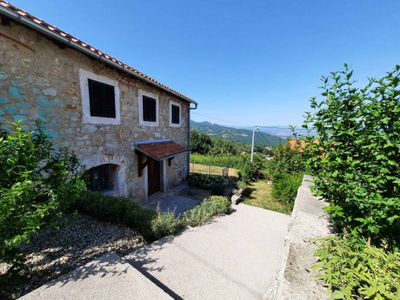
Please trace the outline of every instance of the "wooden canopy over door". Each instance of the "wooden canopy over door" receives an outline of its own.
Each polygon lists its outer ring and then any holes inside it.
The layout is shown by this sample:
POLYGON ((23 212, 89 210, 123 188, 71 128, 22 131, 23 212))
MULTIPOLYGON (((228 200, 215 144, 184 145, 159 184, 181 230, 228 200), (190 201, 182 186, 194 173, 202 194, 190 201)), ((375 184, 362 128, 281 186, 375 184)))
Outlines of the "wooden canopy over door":
MULTIPOLYGON (((184 146, 180 145, 173 141, 168 139, 163 140, 156 140, 139 142, 135 143, 135 151, 138 156, 138 175, 139 177, 143 175, 143 171, 147 166, 147 187, 148 191, 147 196, 149 197, 157 192, 161 190, 161 163, 166 160, 168 160, 169 166, 172 159, 178 154, 183 153, 189 151, 184 146)), ((163 178, 164 183, 167 178, 163 178)))
POLYGON ((150 158, 148 158, 148 197, 160 191, 161 185, 160 164, 160 162, 150 158))

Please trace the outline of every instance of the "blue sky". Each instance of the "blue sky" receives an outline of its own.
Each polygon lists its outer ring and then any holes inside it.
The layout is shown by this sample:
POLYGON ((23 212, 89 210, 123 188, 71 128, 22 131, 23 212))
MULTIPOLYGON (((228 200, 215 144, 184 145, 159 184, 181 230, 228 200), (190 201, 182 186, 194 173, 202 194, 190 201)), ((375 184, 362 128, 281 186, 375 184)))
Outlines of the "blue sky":
POLYGON ((110 54, 201 103, 192 116, 197 121, 208 120, 220 124, 244 126, 301 124, 304 111, 308 110, 309 98, 319 94, 320 76, 341 68, 346 61, 355 71, 355 77, 362 83, 369 77, 379 77, 400 63, 400 1, 396 0, 338 0, 334 1, 316 0, 299 1, 235 0, 172 0, 146 1, 126 0, 102 1, 16 0, 11 3, 49 22, 110 54))

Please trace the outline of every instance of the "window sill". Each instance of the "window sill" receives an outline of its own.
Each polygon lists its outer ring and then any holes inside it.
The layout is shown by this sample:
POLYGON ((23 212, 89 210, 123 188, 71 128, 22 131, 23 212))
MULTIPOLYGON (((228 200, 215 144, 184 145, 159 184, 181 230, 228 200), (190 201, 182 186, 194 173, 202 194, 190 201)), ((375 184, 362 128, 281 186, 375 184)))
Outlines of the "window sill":
POLYGON ((159 123, 158 122, 154 122, 140 121, 139 124, 141 126, 155 127, 159 126, 159 123))
POLYGON ((86 124, 90 124, 109 125, 120 125, 120 119, 118 118, 113 118, 99 117, 85 116, 84 114, 83 119, 83 123, 86 124))

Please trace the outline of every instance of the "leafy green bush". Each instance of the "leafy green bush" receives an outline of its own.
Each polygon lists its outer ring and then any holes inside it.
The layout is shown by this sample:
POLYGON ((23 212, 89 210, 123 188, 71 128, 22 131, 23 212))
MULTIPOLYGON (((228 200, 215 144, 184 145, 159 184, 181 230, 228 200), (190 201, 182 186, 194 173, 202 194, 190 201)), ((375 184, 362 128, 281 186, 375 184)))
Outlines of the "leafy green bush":
POLYGON ((191 152, 203 154, 208 154, 213 144, 211 137, 207 134, 203 133, 201 133, 195 130, 191 130, 190 134, 190 138, 191 152))
POLYGON ((73 204, 73 208, 81 212, 104 221, 106 221, 127 226, 135 230, 143 236, 148 243, 167 235, 173 235, 180 231, 186 225, 195 226, 202 224, 214 216, 224 214, 230 212, 230 202, 224 197, 216 196, 212 196, 202 202, 197 206, 186 212, 178 219, 176 219, 173 212, 161 212, 160 210, 154 211, 143 208, 134 202, 126 198, 111 197, 98 193, 89 191, 85 191, 77 201, 73 204))
POLYGON ((64 210, 69 206, 71 201, 86 187, 81 177, 81 168, 75 156, 64 149, 56 150, 46 135, 38 128, 34 131, 30 131, 16 123, 14 131, 2 134, 0 140, 0 260, 13 264, 18 264, 22 258, 20 254, 20 244, 29 242, 29 238, 43 228, 56 223, 64 210))
POLYGON ((305 172, 307 167, 306 166, 307 159, 310 154, 307 148, 302 149, 301 145, 301 141, 297 141, 297 144, 292 146, 288 143, 278 146, 273 149, 273 158, 268 164, 268 172, 272 175, 276 173, 296 173, 305 172))
POLYGON ((233 178, 229 178, 221 176, 215 175, 211 175, 195 173, 194 174, 190 174, 188 178, 188 182, 189 186, 209 190, 214 194, 219 195, 223 194, 224 190, 229 186, 233 186, 236 180, 233 178))
POLYGON ((248 183, 251 182, 264 178, 264 158, 260 155, 254 155, 253 160, 253 162, 250 162, 250 158, 246 156, 242 157, 242 166, 240 176, 241 174, 241 180, 242 180, 248 183))
POLYGON ((323 280, 327 285, 333 299, 400 299, 400 252, 387 252, 381 248, 374 247, 363 241, 359 241, 355 240, 349 236, 332 236, 318 241, 319 247, 316 253, 320 260, 314 267, 319 273, 319 278, 323 280))
POLYGON ((279 200, 288 204, 293 208, 294 203, 297 193, 297 191, 302 181, 303 173, 276 173, 274 177, 272 189, 272 193, 273 197, 279 200))
POLYGON ((73 208, 81 212, 104 221, 125 225, 138 231, 147 241, 151 241, 161 237, 160 232, 174 232, 175 224, 166 221, 171 217, 160 211, 155 212, 141 207, 133 201, 125 198, 113 197, 107 196, 97 192, 85 191, 77 201, 75 201, 73 208), (173 228, 161 228, 162 225, 166 226, 170 226, 173 228))
POLYGON ((238 189, 245 189, 247 187, 247 183, 242 180, 238 180, 240 181, 237 181, 236 186, 238 189))
POLYGON ((226 197, 220 196, 211 196, 192 209, 184 213, 181 218, 183 224, 185 225, 194 227, 203 224, 209 220, 214 216, 220 215, 227 214, 231 212, 230 203, 226 197))
POLYGON ((345 70, 341 72, 334 72, 327 78, 323 78, 323 101, 311 100, 311 108, 316 111, 307 114, 305 127, 312 128, 317 132, 316 138, 317 143, 312 143, 313 137, 308 138, 312 154, 308 162, 313 172, 315 185, 319 195, 328 200, 330 204, 327 209, 332 220, 339 230, 347 230, 370 239, 377 246, 384 240, 389 240, 389 247, 396 247, 400 241, 400 96, 400 66, 396 66, 395 70, 378 80, 370 79, 367 85, 361 88, 355 85, 352 79, 353 72, 345 65, 345 70))
POLYGON ((158 209, 153 217, 151 221, 151 229, 152 235, 154 239, 158 239, 164 236, 176 234, 178 232, 182 229, 183 225, 181 221, 176 219, 175 218, 174 212, 162 212, 158 209))

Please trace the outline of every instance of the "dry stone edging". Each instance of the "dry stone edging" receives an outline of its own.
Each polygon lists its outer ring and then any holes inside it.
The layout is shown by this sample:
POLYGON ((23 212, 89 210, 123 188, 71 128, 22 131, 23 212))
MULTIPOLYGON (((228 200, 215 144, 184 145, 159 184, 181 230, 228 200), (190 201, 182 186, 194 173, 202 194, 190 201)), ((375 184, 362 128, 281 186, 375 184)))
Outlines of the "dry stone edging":
POLYGON ((293 210, 288 228, 288 234, 285 240, 285 248, 282 260, 281 269, 276 279, 274 286, 266 292, 263 298, 266 300, 300 300, 304 299, 311 300, 330 299, 324 286, 315 278, 315 274, 311 267, 318 259, 313 255, 316 249, 316 245, 312 241, 313 239, 326 236, 331 233, 331 227, 328 219, 322 208, 327 204, 311 194, 310 188, 312 184, 313 177, 305 174, 301 185, 298 190, 293 210))

